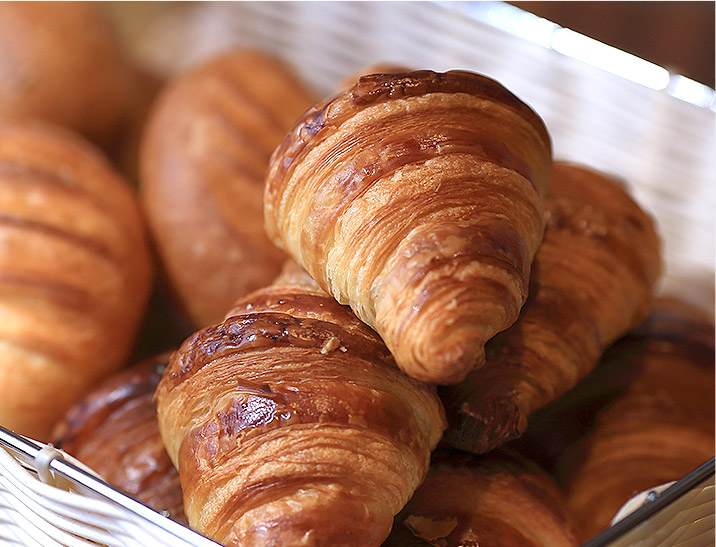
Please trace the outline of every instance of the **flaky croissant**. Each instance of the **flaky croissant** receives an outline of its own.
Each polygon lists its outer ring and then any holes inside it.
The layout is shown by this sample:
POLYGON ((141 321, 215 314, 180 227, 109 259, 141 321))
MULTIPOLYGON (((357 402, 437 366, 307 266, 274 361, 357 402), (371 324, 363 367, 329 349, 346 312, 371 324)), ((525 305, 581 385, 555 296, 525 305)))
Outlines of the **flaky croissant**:
POLYGON ((587 428, 588 434, 580 437, 557 460, 556 472, 567 493, 569 505, 582 527, 585 539, 593 536, 608 525, 622 505, 635 494, 681 478, 714 456, 714 326, 712 318, 689 305, 675 300, 659 300, 647 323, 609 348, 596 371, 546 411, 535 424, 534 444, 551 440, 539 432, 559 430, 577 417, 587 428))
POLYGON ((544 221, 541 194, 546 194, 551 166, 551 144, 541 118, 495 81, 470 72, 422 72, 368 75, 334 99, 318 105, 301 117, 272 157, 265 194, 266 227, 271 239, 288 251, 320 285, 380 334, 402 370, 419 380, 442 383, 457 382, 484 359, 484 342, 513 323, 526 298, 530 264, 542 236, 544 221))
POLYGON ((659 243, 652 220, 633 200, 619 183, 605 175, 578 165, 555 163, 549 196, 545 202, 548 220, 544 238, 533 265, 529 299, 515 325, 488 342, 486 364, 468 375, 461 384, 443 387, 439 392, 445 405, 449 424, 444 439, 454 447, 478 453, 485 452, 522 434, 531 413, 569 390, 592 370, 607 346, 646 317, 660 269, 659 243))
POLYGON ((376 334, 331 297, 294 274, 280 278, 280 284, 255 292, 239 301, 223 323, 205 329, 190 337, 172 358, 156 393, 161 433, 169 453, 180 473, 187 516, 192 527, 224 545, 290 546, 295 545, 379 545, 389 533, 394 518, 426 475, 430 457, 444 427, 444 412, 433 389, 402 374, 376 334))
POLYGON ((52 437, 53 444, 80 460, 109 482, 156 511, 167 512, 172 519, 185 523, 181 488, 178 474, 167 454, 160 437, 153 396, 170 356, 168 352, 140 362, 118 372, 96 386, 74 405, 54 427, 52 437))
POLYGON ((45 440, 54 422, 93 384, 120 366, 129 353, 146 302, 151 276, 150 258, 139 208, 135 196, 127 183, 116 174, 101 154, 87 142, 67 130, 38 124, 9 124, 0 124, 0 298, 0 424, 36 439, 45 440))
POLYGON ((267 239, 263 226, 263 185, 269 157, 295 119, 315 101, 283 63, 256 51, 236 50, 212 59, 172 80, 161 92, 149 116, 140 153, 141 191, 149 222, 164 269, 187 313, 198 328, 220 321, 236 299, 272 282, 287 257, 267 239))
POLYGON ((576 523, 568 508, 564 496, 553 479, 532 462, 514 452, 498 450, 488 455, 477 457, 464 453, 444 451, 435 452, 427 478, 395 520, 395 527, 383 547, 416 547, 432 545, 438 547, 561 547, 576 546, 578 534, 576 523))

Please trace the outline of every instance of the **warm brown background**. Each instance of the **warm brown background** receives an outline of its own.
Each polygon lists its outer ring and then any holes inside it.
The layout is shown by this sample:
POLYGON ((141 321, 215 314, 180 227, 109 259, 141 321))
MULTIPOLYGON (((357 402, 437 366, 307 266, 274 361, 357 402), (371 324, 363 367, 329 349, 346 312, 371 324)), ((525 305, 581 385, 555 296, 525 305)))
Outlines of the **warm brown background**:
POLYGON ((715 40, 714 35, 715 1, 643 1, 639 2, 627 1, 568 1, 560 2, 526 1, 509 3, 558 24, 653 62, 670 70, 714 87, 715 62, 714 57, 715 40))

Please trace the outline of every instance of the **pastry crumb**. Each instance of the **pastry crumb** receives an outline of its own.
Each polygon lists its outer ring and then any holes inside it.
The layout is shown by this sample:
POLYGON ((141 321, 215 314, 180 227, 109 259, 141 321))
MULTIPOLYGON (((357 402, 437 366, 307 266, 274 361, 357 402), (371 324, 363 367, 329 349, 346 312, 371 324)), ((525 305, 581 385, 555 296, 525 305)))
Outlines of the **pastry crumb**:
POLYGON ((331 336, 324 341, 322 345, 320 350, 322 354, 327 354, 332 351, 336 349, 340 346, 340 339, 334 336, 331 336))

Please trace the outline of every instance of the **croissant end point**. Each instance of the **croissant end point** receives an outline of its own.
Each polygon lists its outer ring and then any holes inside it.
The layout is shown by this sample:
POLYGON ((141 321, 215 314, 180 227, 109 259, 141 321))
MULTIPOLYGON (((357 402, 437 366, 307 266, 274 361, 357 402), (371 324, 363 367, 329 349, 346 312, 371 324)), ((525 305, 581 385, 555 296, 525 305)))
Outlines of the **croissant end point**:
POLYGON ((409 372, 412 377, 424 382, 442 384, 454 384, 463 381, 472 370, 481 366, 485 360, 484 347, 475 340, 460 340, 449 345, 431 344, 425 348, 417 362, 429 363, 430 368, 409 372))

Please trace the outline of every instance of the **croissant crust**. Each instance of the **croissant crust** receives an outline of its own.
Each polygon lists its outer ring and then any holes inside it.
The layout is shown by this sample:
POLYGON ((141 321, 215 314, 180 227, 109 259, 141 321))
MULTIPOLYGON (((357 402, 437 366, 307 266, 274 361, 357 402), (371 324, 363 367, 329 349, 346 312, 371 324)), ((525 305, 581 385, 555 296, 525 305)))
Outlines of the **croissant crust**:
POLYGON ((558 431, 573 419, 577 418, 587 433, 580 436, 560 454, 556 474, 563 483, 571 510, 581 524, 585 538, 591 537, 607 526, 621 506, 635 494, 681 478, 714 456, 714 318, 682 302, 659 299, 645 324, 616 343, 606 352, 598 368, 566 396, 545 409, 545 414, 535 426, 541 426, 535 433, 545 429, 545 419, 557 418, 549 427, 558 431))

